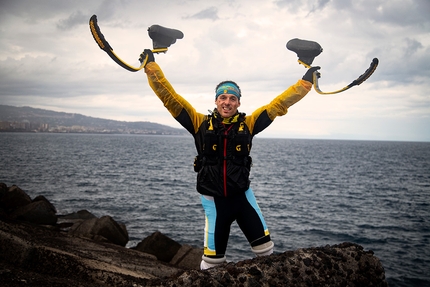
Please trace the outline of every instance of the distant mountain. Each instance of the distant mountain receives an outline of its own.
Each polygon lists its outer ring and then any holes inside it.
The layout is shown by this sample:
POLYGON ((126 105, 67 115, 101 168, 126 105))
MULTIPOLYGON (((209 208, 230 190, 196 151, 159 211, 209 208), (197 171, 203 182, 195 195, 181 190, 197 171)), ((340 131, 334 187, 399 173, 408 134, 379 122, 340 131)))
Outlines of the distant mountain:
POLYGON ((91 133, 108 133, 141 134, 185 135, 189 135, 187 131, 183 129, 174 128, 156 123, 142 121, 140 122, 134 122, 118 121, 91 117, 73 113, 58 112, 30 107, 20 107, 0 105, 0 131, 27 131, 50 132, 68 132, 91 133))

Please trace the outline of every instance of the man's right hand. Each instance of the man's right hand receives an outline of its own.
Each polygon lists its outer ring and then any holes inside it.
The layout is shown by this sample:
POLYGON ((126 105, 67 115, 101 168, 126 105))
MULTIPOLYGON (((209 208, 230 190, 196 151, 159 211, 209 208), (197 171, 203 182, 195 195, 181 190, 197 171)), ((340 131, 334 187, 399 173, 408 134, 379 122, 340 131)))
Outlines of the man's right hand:
POLYGON ((141 64, 145 61, 146 57, 147 59, 145 66, 149 63, 151 62, 155 62, 155 59, 153 53, 150 49, 145 49, 140 55, 139 60, 141 64))

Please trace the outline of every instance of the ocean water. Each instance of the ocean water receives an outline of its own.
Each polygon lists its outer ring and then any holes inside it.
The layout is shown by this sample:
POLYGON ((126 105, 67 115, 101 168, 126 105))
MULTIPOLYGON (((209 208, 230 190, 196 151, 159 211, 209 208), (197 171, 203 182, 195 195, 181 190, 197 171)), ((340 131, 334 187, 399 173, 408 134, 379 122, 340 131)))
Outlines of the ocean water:
MULTIPOLYGON (((254 139, 252 154, 254 162, 251 174, 251 184, 269 228, 277 252, 344 242, 355 242, 370 250, 381 260, 390 286, 430 286, 430 143, 364 141, 278 139, 258 138, 254 139)), ((143 239, 158 230, 180 243, 200 247, 203 241, 204 215, 198 194, 195 190, 195 174, 192 169, 195 150, 192 137, 116 135, 14 133, 0 133, 0 182, 17 185, 31 196, 44 195, 56 206, 59 215, 86 209, 97 216, 109 215, 126 225, 130 238, 128 247, 134 246, 143 239)), ((227 253, 228 261, 236 261, 254 257, 238 226, 233 223, 227 253)))

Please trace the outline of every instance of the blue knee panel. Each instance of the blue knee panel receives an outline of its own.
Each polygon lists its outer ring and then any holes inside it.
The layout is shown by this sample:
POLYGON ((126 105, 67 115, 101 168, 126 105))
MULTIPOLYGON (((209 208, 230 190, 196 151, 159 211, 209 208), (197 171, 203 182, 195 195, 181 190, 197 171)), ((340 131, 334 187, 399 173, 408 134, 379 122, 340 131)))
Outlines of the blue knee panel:
POLYGON ((259 207, 254 194, 251 188, 249 188, 245 193, 246 197, 248 201, 255 210, 257 213, 259 217, 264 228, 265 234, 265 235, 269 235, 269 232, 266 223, 264 219, 261 211, 259 207))
POLYGON ((215 244, 215 226, 217 214, 215 203, 213 199, 211 200, 202 195, 201 198, 202 205, 205 211, 205 221, 204 244, 204 255, 216 255, 215 244))

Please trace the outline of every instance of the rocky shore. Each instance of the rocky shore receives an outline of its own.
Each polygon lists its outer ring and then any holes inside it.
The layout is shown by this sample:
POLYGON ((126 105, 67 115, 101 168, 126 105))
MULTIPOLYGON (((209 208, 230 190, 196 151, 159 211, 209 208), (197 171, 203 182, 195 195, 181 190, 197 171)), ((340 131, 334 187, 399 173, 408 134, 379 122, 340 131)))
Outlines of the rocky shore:
POLYGON ((10 186, 0 183, 0 278, 1 286, 185 286, 381 286, 387 286, 384 269, 379 259, 370 251, 366 251, 359 245, 352 243, 343 243, 336 245, 301 249, 233 263, 226 263, 219 267, 204 271, 198 270, 202 254, 202 249, 180 244, 157 231, 140 242, 136 247, 126 248, 128 237, 126 226, 113 220, 109 215, 98 218, 85 210, 66 215, 57 215, 55 207, 42 195, 32 199, 17 186, 10 186))

